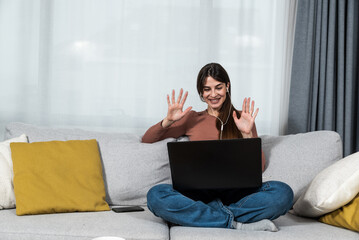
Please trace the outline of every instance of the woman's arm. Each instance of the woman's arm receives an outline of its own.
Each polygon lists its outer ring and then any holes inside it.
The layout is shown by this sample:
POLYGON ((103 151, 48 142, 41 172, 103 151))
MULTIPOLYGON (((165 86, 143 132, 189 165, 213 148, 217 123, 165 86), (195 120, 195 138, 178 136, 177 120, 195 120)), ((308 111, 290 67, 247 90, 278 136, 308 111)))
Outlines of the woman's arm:
MULTIPOLYGON (((145 143, 152 143, 160 141, 167 138, 177 138, 186 134, 186 125, 187 117, 185 117, 180 120, 174 123, 167 127, 163 127, 163 120, 149 128, 143 136, 142 138, 142 142, 145 143)), ((186 114, 189 115, 191 114, 186 114)))

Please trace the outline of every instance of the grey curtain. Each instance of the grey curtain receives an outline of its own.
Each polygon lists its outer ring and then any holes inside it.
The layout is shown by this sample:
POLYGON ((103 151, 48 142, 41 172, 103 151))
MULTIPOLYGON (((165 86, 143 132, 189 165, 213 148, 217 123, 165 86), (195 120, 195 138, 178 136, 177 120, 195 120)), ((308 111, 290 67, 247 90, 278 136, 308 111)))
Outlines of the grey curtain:
POLYGON ((343 152, 345 156, 355 152, 359 151, 359 131, 358 124, 359 118, 358 111, 359 105, 358 86, 358 39, 359 7, 358 0, 299 0, 298 3, 292 69, 288 121, 288 134, 320 130, 334 130, 341 135, 343 142, 343 152))

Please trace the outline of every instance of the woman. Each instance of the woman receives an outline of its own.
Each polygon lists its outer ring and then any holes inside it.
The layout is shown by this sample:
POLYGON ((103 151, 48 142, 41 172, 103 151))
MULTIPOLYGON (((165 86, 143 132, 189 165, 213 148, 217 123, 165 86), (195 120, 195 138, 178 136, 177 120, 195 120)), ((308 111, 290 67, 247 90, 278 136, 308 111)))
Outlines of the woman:
MULTIPOLYGON (((197 196, 203 196, 200 202, 190 194, 183 194, 173 189, 171 185, 167 184, 158 185, 151 188, 147 195, 148 207, 154 214, 172 223, 185 226, 208 227, 217 227, 248 230, 279 231, 271 220, 287 213, 292 206, 293 192, 287 184, 275 181, 263 182, 262 187, 255 189, 223 191, 199 192, 197 196)), ((143 135, 142 142, 151 143, 171 137, 175 138, 186 135, 192 140, 209 140, 258 137, 255 125, 255 119, 258 113, 259 109, 254 110, 254 102, 248 98, 244 99, 241 112, 236 110, 232 105, 230 97, 231 89, 230 80, 226 71, 220 64, 212 63, 206 65, 200 70, 197 80, 197 90, 202 101, 207 103, 207 109, 201 112, 191 111, 191 106, 183 111, 188 92, 183 95, 182 88, 176 101, 174 89, 171 98, 167 94, 168 110, 167 116, 160 122, 153 126, 143 135)), ((265 158, 262 151, 262 169, 264 172, 265 158)))

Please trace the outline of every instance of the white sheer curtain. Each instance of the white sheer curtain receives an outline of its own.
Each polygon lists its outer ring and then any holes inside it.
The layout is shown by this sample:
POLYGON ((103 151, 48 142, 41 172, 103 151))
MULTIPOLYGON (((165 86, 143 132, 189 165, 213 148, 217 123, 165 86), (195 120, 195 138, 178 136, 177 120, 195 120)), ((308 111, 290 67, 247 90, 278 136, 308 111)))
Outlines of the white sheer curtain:
POLYGON ((46 126, 63 127, 75 127, 95 130, 142 133, 149 127, 165 117, 167 110, 166 94, 175 89, 183 88, 190 92, 186 104, 201 112, 206 106, 200 101, 196 91, 196 77, 201 67, 210 62, 218 62, 228 70, 232 84, 232 99, 236 108, 241 109, 243 98, 247 96, 254 98, 260 111, 256 122, 259 134, 277 135, 284 133, 288 108, 289 77, 292 48, 296 0, 99 0, 0 0, 0 98, 0 130, 11 120, 46 126))

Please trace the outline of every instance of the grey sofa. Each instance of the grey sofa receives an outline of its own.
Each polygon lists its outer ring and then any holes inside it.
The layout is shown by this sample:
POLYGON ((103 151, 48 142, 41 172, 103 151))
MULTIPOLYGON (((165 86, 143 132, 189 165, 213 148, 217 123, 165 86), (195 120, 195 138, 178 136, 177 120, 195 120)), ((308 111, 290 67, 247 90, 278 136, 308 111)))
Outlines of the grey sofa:
MULTIPOLYGON (((24 133, 28 136, 29 142, 57 140, 84 139, 97 139, 102 157, 105 185, 107 193, 107 201, 111 206, 124 205, 142 205, 146 208, 144 212, 123 213, 116 213, 112 211, 100 212, 83 212, 19 216, 15 215, 15 209, 0 210, 0 239, 91 239, 101 236, 116 236, 128 239, 151 239, 155 240, 217 239, 303 239, 307 240, 326 239, 348 239, 359 240, 359 233, 320 223, 316 219, 302 218, 289 213, 274 221, 279 228, 280 232, 257 232, 226 229, 171 226, 161 219, 153 215, 146 207, 146 193, 150 187, 156 184, 171 182, 166 145, 167 141, 176 141, 176 139, 167 139, 157 143, 149 144, 140 143, 141 136, 133 134, 91 132, 77 129, 59 129, 38 127, 21 123, 9 123, 4 134, 6 139, 16 137, 24 133)), ((271 180, 277 180, 286 182, 291 186, 294 192, 295 202, 314 177, 323 169, 342 158, 342 145, 340 137, 337 133, 328 131, 319 131, 302 134, 283 136, 262 136, 262 147, 267 159, 266 169, 263 175, 264 181, 271 180)))

